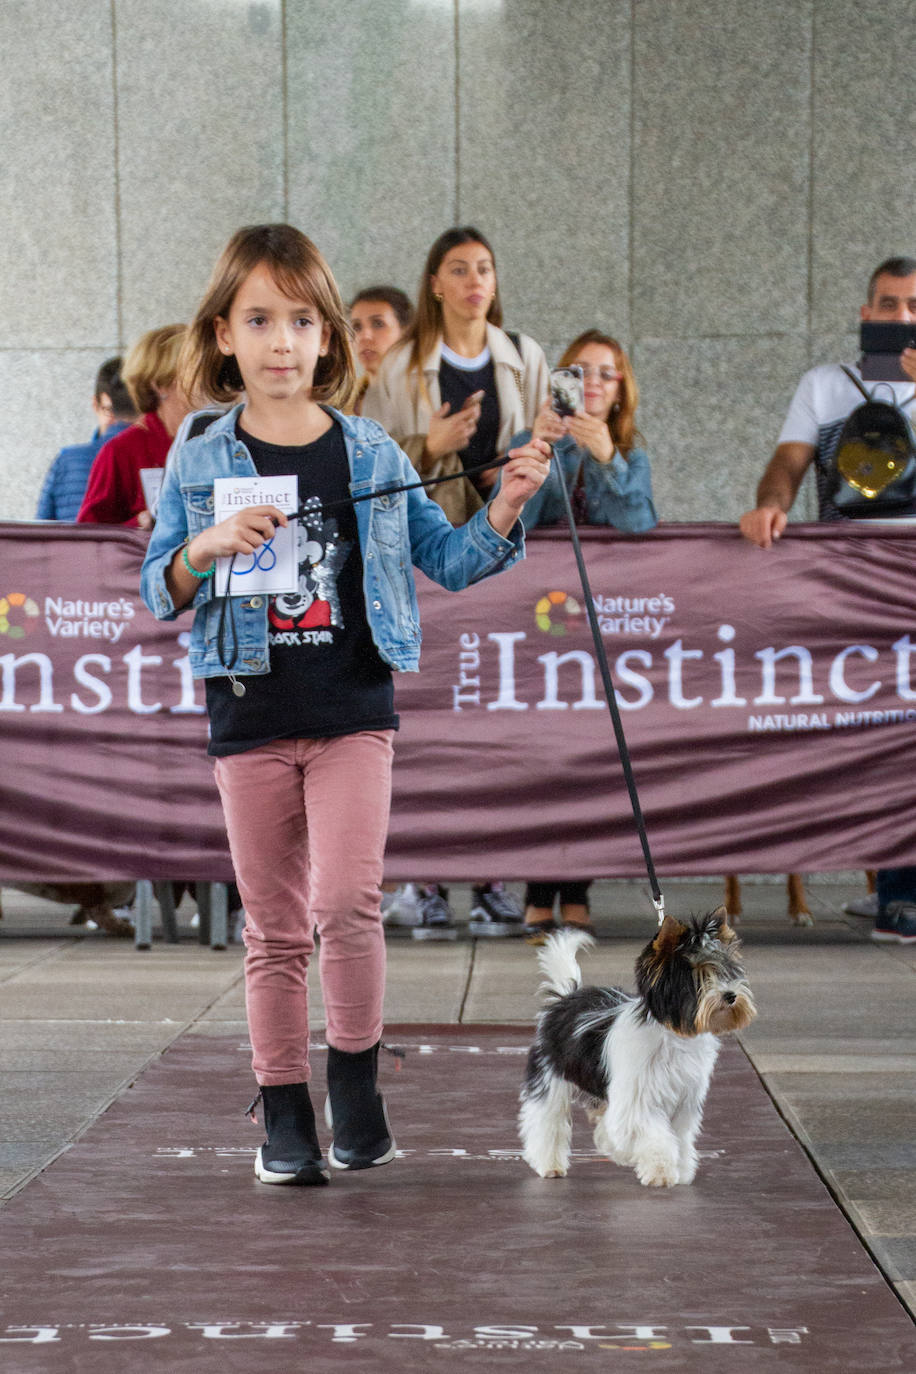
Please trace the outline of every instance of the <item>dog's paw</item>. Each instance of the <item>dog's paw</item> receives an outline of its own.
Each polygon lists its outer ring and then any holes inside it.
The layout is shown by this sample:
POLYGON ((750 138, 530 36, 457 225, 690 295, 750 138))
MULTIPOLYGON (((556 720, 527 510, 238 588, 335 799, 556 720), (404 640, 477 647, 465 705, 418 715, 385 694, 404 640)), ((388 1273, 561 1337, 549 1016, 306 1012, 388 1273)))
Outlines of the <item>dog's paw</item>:
POLYGON ((802 911, 791 915, 792 922, 799 927, 812 927, 816 924, 813 917, 808 911, 802 911))
POLYGON ((561 1162, 552 1161, 546 1164, 535 1164, 528 1161, 536 1174, 540 1177, 546 1179, 562 1178, 566 1176, 568 1171, 568 1166, 564 1167, 561 1162))
POLYGON ((639 1182, 645 1187, 674 1187, 680 1180, 680 1173, 675 1161, 655 1159, 637 1163, 635 1170, 639 1182))

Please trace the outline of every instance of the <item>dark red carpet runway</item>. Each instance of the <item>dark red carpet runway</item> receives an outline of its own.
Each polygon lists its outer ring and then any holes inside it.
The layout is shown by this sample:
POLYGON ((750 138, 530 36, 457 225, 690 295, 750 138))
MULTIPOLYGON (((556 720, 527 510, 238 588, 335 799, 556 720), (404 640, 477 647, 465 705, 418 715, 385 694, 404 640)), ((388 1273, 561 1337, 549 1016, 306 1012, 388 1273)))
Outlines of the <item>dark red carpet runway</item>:
MULTIPOLYGON (((242 1115, 252 1090, 246 1050, 237 1037, 186 1036, 137 1082, 83 1138, 3 1210, 3 1309, 0 1324, 0 1368, 6 1374, 207 1374, 211 1371, 410 1372, 522 1369, 526 1374, 633 1370, 718 1371, 912 1371, 916 1366, 914 1327, 790 1134, 737 1045, 727 1043, 711 1088, 695 1185, 664 1192, 642 1188, 634 1175, 594 1156, 584 1114, 577 1118, 577 1157, 567 1180, 541 1181, 519 1158, 514 1114, 528 1036, 513 1027, 388 1028, 385 1040, 408 1049, 400 1071, 382 1055, 382 1079, 401 1156, 384 1169, 335 1176, 326 1189, 269 1188, 256 1183, 251 1166, 263 1133, 242 1115)), ((314 1095, 323 1104, 324 1054, 316 1049, 314 1095)))

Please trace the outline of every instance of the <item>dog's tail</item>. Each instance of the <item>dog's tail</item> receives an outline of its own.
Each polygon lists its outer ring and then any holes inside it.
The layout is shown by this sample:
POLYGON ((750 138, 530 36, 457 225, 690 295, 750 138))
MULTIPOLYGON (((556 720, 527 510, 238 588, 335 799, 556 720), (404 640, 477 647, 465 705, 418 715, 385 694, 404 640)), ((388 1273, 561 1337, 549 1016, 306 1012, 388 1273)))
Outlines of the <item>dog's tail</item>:
POLYGON ((586 932, 573 930, 568 927, 549 936, 536 955, 543 977, 541 991, 547 1001, 563 998, 582 985, 582 978, 577 959, 578 951, 591 949, 596 941, 586 932))

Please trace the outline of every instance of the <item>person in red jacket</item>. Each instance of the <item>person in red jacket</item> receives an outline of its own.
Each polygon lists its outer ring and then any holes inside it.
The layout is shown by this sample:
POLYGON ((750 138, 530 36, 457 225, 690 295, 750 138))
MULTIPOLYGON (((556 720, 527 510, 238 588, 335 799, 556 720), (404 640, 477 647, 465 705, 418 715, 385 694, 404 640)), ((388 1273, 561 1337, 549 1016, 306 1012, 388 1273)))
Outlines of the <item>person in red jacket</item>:
POLYGON ((173 324, 147 332, 130 348, 121 373, 141 418, 103 445, 94 461, 77 521, 83 523, 121 524, 147 529, 152 528, 153 518, 148 509, 140 474, 143 469, 163 469, 171 443, 183 418, 192 407, 176 380, 179 355, 186 331, 186 325, 173 324))

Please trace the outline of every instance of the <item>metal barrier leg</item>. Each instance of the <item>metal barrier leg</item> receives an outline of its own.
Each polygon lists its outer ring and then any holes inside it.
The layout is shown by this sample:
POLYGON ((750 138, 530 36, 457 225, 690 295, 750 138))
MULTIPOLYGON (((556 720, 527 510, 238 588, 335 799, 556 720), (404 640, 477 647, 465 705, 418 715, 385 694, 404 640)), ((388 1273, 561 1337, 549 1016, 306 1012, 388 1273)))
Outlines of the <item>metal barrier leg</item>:
POLYGON ((136 885, 135 908, 135 947, 139 950, 150 950, 152 942, 153 883, 148 880, 138 880, 136 885))
POLYGON ((198 880, 195 884, 195 894, 198 910, 199 921, 198 929, 199 944, 206 945, 210 944, 211 920, 211 883, 198 880))
POLYGON ((179 938, 174 897, 174 890, 171 881, 160 881, 153 884, 154 893, 160 909, 164 935, 167 943, 179 943, 179 938))
POLYGON ((225 950, 228 943, 228 895, 227 884, 220 882, 215 882, 210 885, 210 947, 215 950, 225 950))

